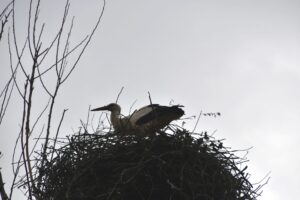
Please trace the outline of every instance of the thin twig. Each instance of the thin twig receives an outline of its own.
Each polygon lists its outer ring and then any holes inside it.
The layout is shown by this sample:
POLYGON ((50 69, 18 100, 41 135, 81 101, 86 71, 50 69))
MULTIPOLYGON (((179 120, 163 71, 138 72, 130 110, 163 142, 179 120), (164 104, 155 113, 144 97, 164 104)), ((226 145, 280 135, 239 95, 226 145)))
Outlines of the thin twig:
MULTIPOLYGON (((18 68, 20 65, 20 60, 18 60, 18 63, 14 69, 13 67, 12 54, 11 50, 10 37, 10 32, 8 32, 8 44, 9 58, 10 62, 11 76, 18 91, 20 96, 21 96, 23 100, 27 100, 26 99, 23 95, 19 86, 18 85, 16 78, 18 68)), ((21 58, 23 54, 27 43, 27 39, 22 49, 21 54, 21 58)))
POLYGON ((116 103, 118 103, 119 98, 124 88, 124 87, 123 85, 117 96, 116 103))
POLYGON ((136 104, 137 100, 135 100, 130 107, 129 112, 129 116, 131 113, 132 109, 135 104, 136 104))
MULTIPOLYGON (((21 134, 21 142, 22 156, 23 160, 27 160, 26 158, 26 154, 24 148, 25 144, 23 144, 28 142, 26 140, 24 143, 24 135, 26 131, 24 130, 26 125, 26 108, 27 106, 26 101, 23 101, 23 113, 22 117, 21 134)), ((29 173, 27 164, 25 161, 24 166, 25 172, 27 180, 29 180, 29 173)), ((24 95, 26 98, 28 85, 28 80, 27 79, 24 89, 24 95)), ((28 190, 30 191, 29 196, 30 199, 32 199, 31 192, 31 187, 29 182, 27 181, 28 190)), ((25 137, 26 139, 26 136, 25 137)))
POLYGON ((152 105, 152 101, 150 92, 148 90, 148 96, 150 103, 150 105, 152 105))
POLYGON ((10 1, 2 11, 0 14, 0 21, 10 6, 12 5, 13 1, 10 1))
MULTIPOLYGON (((65 114, 68 109, 64 109, 62 115, 61 120, 60 118, 59 126, 58 126, 54 140, 53 149, 55 149, 58 136, 59 132, 60 132, 60 128, 64 118, 65 114)), ((50 162, 52 161, 54 153, 54 150, 51 155, 50 162)))
MULTIPOLYGON (((28 74, 27 74, 21 61, 22 53, 20 56, 18 44, 17 43, 16 24, 15 20, 16 22, 15 15, 15 0, 13 0, 13 13, 12 18, 13 24, 12 22, 13 30, 13 39, 16 53, 18 61, 18 65, 16 66, 20 65, 21 69, 22 69, 23 73, 28 80, 28 74)), ((28 45, 29 46, 30 41, 27 39, 29 38, 27 38, 23 47, 24 49, 27 43, 28 45), (28 44, 27 42, 28 40, 28 44)), ((31 7, 30 8, 31 10, 31 7)))
POLYGON ((5 15, 5 19, 3 21, 2 18, 3 16, 6 11, 11 4, 12 2, 4 9, 3 13, 1 13, 0 18, 1 22, 0 37, 0 41, 1 41, 5 26, 7 24, 8 20, 9 17, 12 12, 12 8, 8 13, 8 14, 5 15))
POLYGON ((198 125, 199 121, 200 118, 202 114, 202 109, 199 114, 195 125, 192 131, 192 132, 196 132, 195 131, 198 125))
POLYGON ((31 133, 30 134, 33 132, 36 126, 43 115, 47 109, 49 105, 50 101, 50 98, 47 103, 44 107, 43 109, 38 116, 33 125, 31 129, 31 133))
POLYGON ((86 48, 90 42, 101 21, 105 10, 106 4, 106 0, 103 0, 103 7, 102 5, 100 16, 99 15, 98 20, 91 33, 88 37, 87 41, 84 46, 80 53, 79 54, 75 62, 71 68, 71 69, 65 77, 61 82, 62 83, 66 81, 75 68, 83 54, 86 48))
POLYGON ((0 169, 0 191, 1 199, 4 200, 9 200, 6 192, 4 186, 4 182, 2 177, 1 168, 0 169))

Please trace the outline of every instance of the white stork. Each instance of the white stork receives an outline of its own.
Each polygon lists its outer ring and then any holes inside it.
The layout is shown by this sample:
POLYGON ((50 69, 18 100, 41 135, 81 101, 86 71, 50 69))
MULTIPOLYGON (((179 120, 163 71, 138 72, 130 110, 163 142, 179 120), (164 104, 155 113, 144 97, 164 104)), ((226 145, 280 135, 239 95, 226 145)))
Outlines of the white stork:
POLYGON ((121 113, 121 108, 117 103, 112 103, 108 105, 94 109, 90 111, 100 111, 107 110, 111 112, 110 119, 114 129, 117 132, 126 133, 130 133, 130 132, 134 133, 147 134, 152 134, 168 125, 172 121, 178 119, 183 115, 184 115, 184 111, 179 107, 183 107, 179 105, 169 106, 162 106, 158 104, 153 104, 146 106, 134 111, 131 115, 124 117, 121 113))

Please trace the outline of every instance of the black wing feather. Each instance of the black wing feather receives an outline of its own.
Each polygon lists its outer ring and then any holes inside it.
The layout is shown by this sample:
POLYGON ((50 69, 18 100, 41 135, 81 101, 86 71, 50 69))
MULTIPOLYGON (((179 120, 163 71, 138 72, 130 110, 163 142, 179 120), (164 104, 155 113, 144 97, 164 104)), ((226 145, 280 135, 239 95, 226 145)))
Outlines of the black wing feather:
POLYGON ((178 115, 178 119, 180 117, 184 114, 184 112, 180 107, 182 106, 178 106, 178 105, 170 107, 166 106, 161 106, 157 104, 153 104, 146 107, 152 107, 153 110, 140 118, 136 122, 137 125, 141 125, 149 122, 160 117, 166 116, 170 114, 178 115))

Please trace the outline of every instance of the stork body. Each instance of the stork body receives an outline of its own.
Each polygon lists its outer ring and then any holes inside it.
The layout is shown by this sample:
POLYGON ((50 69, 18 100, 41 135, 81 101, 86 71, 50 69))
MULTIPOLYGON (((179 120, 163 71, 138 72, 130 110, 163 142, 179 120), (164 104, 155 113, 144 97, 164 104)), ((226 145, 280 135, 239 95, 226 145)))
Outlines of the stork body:
POLYGON ((111 112, 110 119, 115 131, 123 133, 130 133, 148 134, 152 134, 168 125, 172 121, 180 118, 184 113, 184 111, 178 105, 174 106, 162 106, 158 104, 153 104, 143 107, 138 110, 134 111, 131 115, 124 117, 121 114, 121 107, 115 103, 108 104, 109 105, 94 109, 91 111, 96 111, 107 110, 111 112))

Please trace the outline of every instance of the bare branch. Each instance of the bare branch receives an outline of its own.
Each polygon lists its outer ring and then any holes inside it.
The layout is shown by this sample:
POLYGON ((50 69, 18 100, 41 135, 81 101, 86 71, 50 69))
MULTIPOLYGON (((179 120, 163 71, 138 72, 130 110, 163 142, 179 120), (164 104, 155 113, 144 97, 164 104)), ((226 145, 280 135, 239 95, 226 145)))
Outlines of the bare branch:
POLYGON ((71 68, 71 69, 64 79, 60 82, 62 83, 65 82, 70 75, 73 71, 78 63, 84 52, 86 48, 90 42, 92 38, 100 23, 103 16, 106 4, 106 0, 103 0, 103 5, 102 7, 100 17, 99 15, 98 20, 91 33, 88 37, 87 41, 84 46, 80 53, 75 62, 71 68))
POLYGON ((27 33, 27 37, 29 50, 31 55, 32 59, 34 59, 34 55, 33 50, 31 44, 31 37, 30 39, 31 33, 30 31, 31 27, 31 20, 32 6, 32 2, 33 4, 32 0, 30 0, 30 3, 28 15, 28 20, 27 33))
POLYGON ((150 92, 148 90, 148 96, 150 103, 150 105, 152 105, 152 101, 150 92))
POLYGON ((42 86, 46 92, 47 92, 50 97, 54 97, 53 96, 46 86, 42 78, 42 76, 40 72, 40 68, 38 66, 37 71, 39 75, 36 77, 39 77, 40 83, 41 81, 42 86))
POLYGON ((2 21, 1 21, 0 36, 0 41, 1 41, 5 26, 7 24, 8 20, 9 17, 12 12, 11 10, 6 16, 5 14, 5 19, 2 21))
MULTIPOLYGON (((74 18, 73 16, 71 23, 65 44, 64 50, 63 52, 63 56, 62 56, 63 58, 66 57, 67 52, 68 54, 69 48, 69 43, 72 32, 74 20, 74 18)), ((61 63, 59 72, 58 77, 58 82, 61 82, 61 79, 63 75, 67 65, 67 59, 63 59, 61 63)))
POLYGON ((6 192, 4 186, 3 177, 2 179, 1 167, 0 169, 0 191, 1 199, 4 200, 9 200, 6 192))
POLYGON ((117 96, 116 103, 118 103, 119 98, 124 88, 124 85, 119 92, 117 96))
POLYGON ((59 71, 58 67, 59 61, 58 63, 59 51, 61 41, 61 37, 63 32, 64 27, 67 17, 69 10, 70 5, 69 1, 67 1, 65 7, 64 14, 61 25, 59 33, 58 38, 56 49, 56 60, 55 64, 56 69, 57 77, 59 77, 59 71))
MULTIPOLYGON (((13 68, 12 55, 11 48, 10 39, 10 35, 8 32, 8 44, 10 64, 11 74, 11 78, 13 79, 15 86, 16 86, 20 96, 21 96, 24 101, 25 98, 22 93, 21 90, 18 85, 16 80, 16 76, 19 65, 20 67, 19 63, 20 65, 20 60, 18 60, 18 63, 15 68, 13 68)), ((26 46, 26 42, 22 49, 21 53, 21 57, 22 56, 26 46)))
MULTIPOLYGON (((21 139, 21 131, 20 131, 17 138, 14 146, 12 159, 12 163, 15 163, 15 159, 17 146, 19 143, 20 137, 21 139)), ((16 171, 14 167, 14 165, 12 165, 12 170, 15 175, 16 171)), ((20 158, 19 159, 20 161, 20 158)))
MULTIPOLYGON (((65 114, 68 109, 64 109, 62 115, 61 120, 60 118, 59 126, 58 126, 54 140, 53 149, 55 149, 56 144, 58 135, 60 130, 60 128, 62 124, 65 114)), ((54 150, 51 155, 50 161, 52 161, 54 152, 54 150)))
MULTIPOLYGON (((44 30, 45 24, 44 22, 42 25, 42 27, 40 31, 38 39, 37 44, 40 44, 41 40, 41 37, 44 30)), ((41 55, 40 53, 39 57, 41 55)))
POLYGON ((32 148, 31 153, 30 151, 30 156, 33 154, 36 149, 36 147, 38 143, 41 138, 41 137, 44 132, 45 126, 43 126, 37 138, 36 137, 36 141, 33 147, 32 148))
POLYGON ((36 27, 39 14, 40 0, 38 0, 35 10, 34 22, 33 27, 33 34, 32 32, 33 43, 34 49, 38 49, 39 48, 39 44, 36 40, 36 27))
POLYGON ((7 86, 4 94, 4 98, 1 104, 0 115, 0 124, 1 124, 6 112, 8 105, 9 104, 13 89, 14 89, 14 81, 12 84, 10 91, 9 90, 9 86, 12 79, 10 79, 7 86), (7 95, 8 93, 8 97, 7 95))
MULTIPOLYGON (((13 38, 15 49, 17 56, 18 62, 18 66, 20 63, 20 66, 26 78, 28 79, 28 75, 22 64, 21 60, 22 54, 20 55, 18 46, 17 41, 15 20, 16 20, 15 17, 15 0, 13 0, 13 15, 12 19, 13 23, 12 22, 13 30, 13 38)), ((28 46, 31 46, 29 45, 30 41, 28 40, 27 40, 26 40, 24 46, 23 45, 24 50, 27 43, 27 41, 28 41, 28 46)), ((31 10, 31 5, 30 8, 31 10)))
POLYGON ((12 0, 3 10, 0 14, 1 27, 0 28, 0 41, 1 41, 5 26, 7 24, 8 20, 9 17, 12 12, 12 0), (7 10, 8 12, 6 15, 7 10), (1 18, 5 17, 4 18, 4 19, 1 18))
MULTIPOLYGON (((23 114, 22 118, 21 133, 21 142, 22 156, 23 160, 27 160, 26 158, 26 154, 24 150, 24 136, 25 132, 24 130, 26 121, 26 109, 27 105, 26 101, 23 101, 23 114)), ((29 176, 27 163, 25 161, 24 163, 24 167, 27 180, 29 180, 29 176)), ((31 187, 29 181, 27 181, 27 184, 29 192, 29 198, 32 199, 31 191, 31 187)), ((27 80, 24 89, 24 95, 26 98, 27 92, 28 82, 27 80)), ((27 141, 26 142, 27 144, 27 141)))
POLYGON ((0 14, 0 19, 1 21, 3 17, 6 12, 12 4, 13 3, 11 0, 11 3, 10 1, 2 11, 0 14))
MULTIPOLYGON (((105 0, 104 3, 102 7, 102 10, 97 22, 92 31, 92 32, 88 38, 87 41, 84 46, 76 60, 71 69, 65 77, 65 78, 58 82, 56 86, 55 90, 53 94, 48 115, 48 118, 46 134, 42 155, 46 156, 46 152, 48 145, 49 140, 51 123, 52 119, 52 115, 55 101, 59 88, 62 84, 63 84, 64 80, 65 82, 72 72, 83 54, 84 51, 89 43, 97 28, 100 23, 101 20, 104 12, 105 6, 105 0)), ((56 67, 57 67, 58 59, 58 55, 60 39, 58 39, 57 51, 56 58, 56 67)), ((68 0, 65 9, 65 14, 67 14, 69 5, 68 0)), ((43 167, 44 163, 47 158, 45 156, 44 158, 41 163, 41 167, 43 167)), ((66 19, 66 15, 63 16, 65 16, 63 19, 62 26, 65 22, 63 21, 66 19)), ((57 73, 59 74, 58 69, 58 67, 57 69, 57 73)), ((59 34, 59 38, 61 37, 59 34)))
POLYGON ((195 131, 199 122, 199 120, 202 114, 202 109, 199 114, 195 125, 192 132, 196 132, 195 131))
MULTIPOLYGON (((8 33, 8 47, 11 73, 11 77, 0 94, 1 100, 4 99, 0 105, 0 125, 10 100, 15 85, 23 101, 23 110, 20 128, 20 134, 16 141, 12 159, 14 177, 10 192, 10 199, 15 187, 26 186, 27 190, 27 195, 29 199, 39 198, 35 192, 39 187, 41 182, 40 175, 34 167, 42 168, 44 164, 51 155, 47 155, 47 150, 49 143, 52 130, 52 126, 56 100, 61 86, 68 78, 75 68, 86 49, 99 25, 103 15, 106 2, 104 1, 100 15, 97 20, 90 33, 71 48, 71 39, 74 21, 73 16, 69 29, 65 30, 68 18, 70 4, 68 0, 66 2, 62 20, 58 32, 47 47, 42 47, 43 36, 46 25, 44 22, 39 27, 39 17, 41 1, 39 0, 34 1, 30 0, 29 7, 27 14, 27 28, 24 45, 20 46, 18 41, 16 11, 15 7, 16 1, 14 0, 10 4, 12 8, 8 16, 12 16, 12 41, 10 41, 10 30, 8 33), (36 92, 34 91, 39 81, 50 98, 47 104, 38 114, 37 118, 33 119, 36 92), (48 73, 51 69, 56 70, 56 84, 53 91, 42 76, 48 73), (38 143, 44 133, 44 140, 42 144, 42 160, 38 163, 31 159, 38 143), (32 142, 31 138, 37 132, 36 128, 47 111, 47 121, 44 125, 36 141, 32 142), (54 50, 55 60, 53 65, 42 68, 43 61, 54 50), (78 50, 78 54, 73 63, 69 67, 68 58, 78 50), (28 66, 23 55, 27 50, 32 63, 28 66), (16 156, 17 147, 20 143, 21 153, 19 159, 16 156), (23 81, 23 74, 25 78, 24 83, 24 88, 18 83, 20 80, 20 74, 23 81), (25 175, 18 179, 20 171, 24 169, 25 175), (21 67, 22 73, 18 73, 21 67), (39 78, 38 82, 35 81, 39 78)), ((54 147, 63 122, 66 110, 65 108, 56 131, 54 147)))
MULTIPOLYGON (((88 39, 88 36, 86 37, 74 47, 65 55, 65 57, 60 58, 58 61, 58 63, 62 62, 65 59, 76 50, 88 39)), ((45 74, 56 66, 57 62, 56 62, 50 66, 45 70, 41 73, 40 74, 39 76, 41 76, 45 74)), ((43 57, 39 63, 39 64, 43 61, 44 57, 43 57)), ((48 49, 47 52, 48 54, 48 49)))
POLYGON ((47 103, 44 107, 44 108, 39 115, 35 121, 31 129, 31 132, 33 132, 35 127, 41 118, 44 114, 49 105, 51 99, 49 99, 47 103))
MULTIPOLYGON (((17 166, 15 170, 15 165, 13 164, 12 165, 12 169, 14 176, 10 189, 10 195, 9 199, 11 200, 12 198, 12 196, 14 188, 16 181, 16 179, 19 173, 19 169, 23 166, 19 163, 21 163, 22 155, 23 154, 19 155, 19 158, 17 163, 16 166, 17 166)), ((12 163, 16 163, 15 162, 15 158, 17 146, 21 137, 22 131, 19 132, 21 133, 19 133, 15 143, 14 150, 13 149, 12 163)), ((24 147, 21 148, 24 149, 24 147)))

